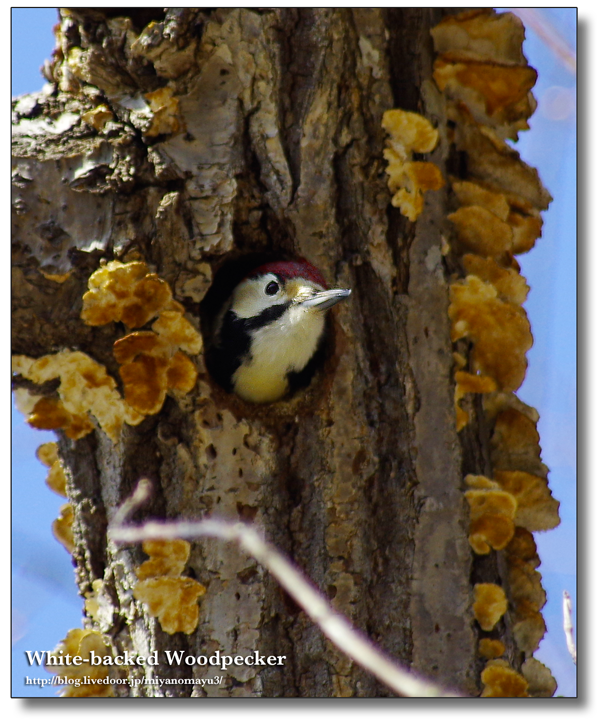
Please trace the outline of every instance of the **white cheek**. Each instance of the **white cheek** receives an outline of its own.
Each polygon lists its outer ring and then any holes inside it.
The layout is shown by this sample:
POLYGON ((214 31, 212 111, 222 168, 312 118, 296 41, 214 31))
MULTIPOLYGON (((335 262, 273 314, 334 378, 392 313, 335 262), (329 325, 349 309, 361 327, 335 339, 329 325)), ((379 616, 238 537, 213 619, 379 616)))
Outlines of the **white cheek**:
POLYGON ((265 289, 268 281, 264 281, 259 284, 255 282, 249 281, 238 289, 234 298, 232 306, 238 316, 242 318, 253 318, 257 316, 266 309, 278 303, 282 302, 284 295, 283 291, 279 290, 277 294, 270 296, 265 293, 265 289))

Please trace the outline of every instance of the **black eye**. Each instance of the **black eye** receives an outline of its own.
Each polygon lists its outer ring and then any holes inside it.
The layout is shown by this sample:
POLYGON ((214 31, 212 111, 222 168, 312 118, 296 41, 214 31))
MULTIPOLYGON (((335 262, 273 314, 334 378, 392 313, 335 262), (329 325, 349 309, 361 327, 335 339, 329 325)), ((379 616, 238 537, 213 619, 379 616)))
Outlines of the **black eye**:
POLYGON ((268 295, 272 296, 276 294, 279 290, 279 285, 276 281, 272 281, 267 284, 267 285, 265 289, 265 293, 268 295))

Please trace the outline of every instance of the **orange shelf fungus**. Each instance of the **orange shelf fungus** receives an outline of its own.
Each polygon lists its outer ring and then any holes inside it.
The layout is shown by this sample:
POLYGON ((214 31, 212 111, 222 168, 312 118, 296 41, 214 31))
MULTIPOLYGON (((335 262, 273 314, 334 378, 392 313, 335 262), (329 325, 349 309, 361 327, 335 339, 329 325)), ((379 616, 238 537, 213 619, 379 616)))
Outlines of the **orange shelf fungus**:
POLYGON ((36 360, 21 356, 13 357, 13 370, 39 385, 56 378, 61 379, 57 391, 59 399, 43 397, 38 400, 27 422, 35 428, 52 429, 62 428, 70 438, 77 439, 89 434, 94 428, 89 416, 94 416, 103 430, 116 444, 123 422, 134 425, 141 422, 144 417, 125 403, 116 388, 116 382, 106 371, 105 367, 80 351, 65 351, 41 357, 36 360))
POLYGON ((431 31, 437 56, 434 65, 434 79, 438 87, 452 104, 468 115, 471 122, 491 127, 500 136, 516 140, 518 132, 529 127, 527 121, 537 106, 531 92, 537 78, 536 70, 528 66, 521 47, 524 37, 523 26, 519 19, 510 13, 497 14, 491 9, 464 12, 445 18, 431 31))
MULTIPOLYGON (((120 365, 119 372, 123 382, 126 402, 137 411, 145 415, 155 414, 161 409, 169 389, 178 390, 187 393, 194 388, 197 377, 197 371, 192 361, 180 351, 173 352, 174 343, 172 339, 177 338, 177 329, 170 328, 171 334, 158 334, 153 331, 142 331, 134 332, 118 340, 114 345, 114 355, 120 365)), ((180 334, 183 339, 188 335, 187 329, 180 334)), ((182 318, 186 325, 190 323, 182 318)), ((176 326, 181 324, 176 320, 176 326)))
POLYGON ((511 556, 529 562, 535 569, 539 566, 541 562, 537 552, 535 540, 532 533, 521 527, 517 526, 513 538, 506 549, 506 554, 509 564, 511 556))
POLYGON ((505 260, 508 254, 516 255, 527 252, 533 247, 537 238, 541 235, 542 221, 538 210, 529 204, 506 192, 501 193, 472 182, 464 181, 453 182, 453 189, 460 204, 459 208, 448 216, 455 229, 459 251, 464 252, 471 252, 484 257, 490 256, 500 260, 505 260))
POLYGON ((191 546, 189 542, 180 539, 164 540, 147 540, 142 545, 143 550, 150 558, 141 564, 136 570, 136 574, 139 580, 144 580, 148 578, 164 576, 179 577, 182 573, 187 563, 189 557, 191 546))
POLYGON ((537 79, 537 72, 529 66, 509 65, 462 58, 457 53, 449 53, 435 59, 434 68, 434 79, 439 89, 450 99, 467 107, 474 121, 498 129, 503 136, 516 140, 518 131, 528 129, 527 119, 531 116, 536 107, 531 90, 537 79))
POLYGON ((64 468, 58 454, 58 445, 54 442, 48 442, 37 448, 36 455, 39 461, 50 469, 46 479, 47 486, 53 491, 59 495, 66 498, 66 476, 64 468))
POLYGON ((481 697, 507 697, 511 698, 528 697, 528 682, 523 676, 509 666, 508 662, 498 659, 494 659, 489 661, 481 674, 481 679, 484 685, 481 697))
POLYGON ((488 554, 492 549, 499 550, 505 548, 514 535, 514 517, 517 506, 515 498, 507 492, 497 489, 479 489, 468 490, 465 495, 470 507, 469 543, 477 554, 488 554))
POLYGON ((536 650, 546 630, 544 619, 540 611, 546 602, 546 595, 541 583, 541 575, 536 570, 540 563, 533 534, 523 527, 517 527, 513 538, 506 549, 507 580, 514 624, 513 628, 515 641, 519 649, 530 655, 536 650))
MULTIPOLYGON (((476 585, 475 615, 484 630, 493 629, 495 616, 486 617, 487 610, 505 610, 509 595, 513 638, 519 650, 530 656, 546 629, 540 610, 546 598, 536 568, 540 562, 531 532, 553 528, 559 523, 558 502, 553 499, 547 482, 548 468, 543 465, 536 426, 539 415, 513 394, 522 384, 527 368, 526 354, 534 342, 523 305, 530 290, 514 256, 531 250, 542 231, 542 213, 552 200, 535 170, 526 164, 506 139, 516 139, 536 107, 532 92, 537 72, 529 66, 522 50, 524 27, 513 13, 496 13, 492 8, 471 10, 446 17, 431 31, 435 52, 433 79, 445 99, 446 118, 453 123, 448 136, 452 152, 461 155, 461 177, 451 179, 455 209, 448 217, 452 227, 448 245, 462 265, 465 277, 450 284, 451 341, 467 340, 459 348, 465 362, 457 365, 455 399, 458 431, 468 425, 470 404, 462 408, 459 401, 468 393, 483 393, 481 402, 493 431, 489 449, 494 472, 492 480, 479 475, 465 478, 471 489, 466 492, 471 514, 469 542, 478 555, 503 550, 498 570, 508 591, 492 584, 476 585), (483 379, 491 380, 485 389, 483 379)), ((499 659, 494 661, 483 670, 484 696, 527 696, 528 680, 499 659)), ((545 696, 554 683, 548 671, 549 681, 532 686, 530 694, 545 696)))
POLYGON ((440 190, 444 185, 444 180, 440 170, 434 163, 412 160, 413 152, 426 153, 433 151, 438 141, 438 132, 427 119, 419 114, 392 108, 383 114, 382 125, 389 135, 383 157, 387 160, 388 187, 393 194, 391 204, 400 209, 401 213, 414 222, 422 212, 424 205, 424 193, 428 190, 440 190))
POLYGON ((526 280, 520 273, 513 268, 503 268, 491 258, 485 258, 472 254, 465 254, 461 259, 467 275, 476 276, 485 282, 490 283, 496 288, 500 299, 521 306, 526 300, 529 290, 526 280))
POLYGON ((112 321, 121 321, 130 328, 136 328, 142 326, 156 316, 161 309, 171 301, 172 297, 169 285, 155 274, 150 273, 146 263, 139 261, 124 263, 112 261, 101 267, 90 276, 88 283, 89 290, 84 294, 81 316, 85 323, 92 326, 106 325, 112 321))
POLYGON ((73 529, 74 513, 72 505, 69 502, 60 507, 60 515, 52 524, 52 532, 55 537, 65 548, 72 555, 74 548, 73 529))
POLYGON ((135 598, 148 606, 151 615, 158 618, 161 628, 170 635, 180 631, 190 635, 197 627, 199 616, 198 598, 206 593, 206 589, 203 585, 188 577, 181 576, 189 557, 191 546, 186 540, 155 540, 143 542, 143 550, 151 557, 136 569, 138 580, 133 591, 135 598))
POLYGON ((461 371, 456 371, 454 377, 456 382, 454 399, 455 403, 456 419, 456 425, 457 431, 461 431, 469 422, 469 413, 463 409, 460 402, 467 393, 478 393, 482 394, 495 392, 497 388, 496 382, 492 378, 461 371))
POLYGON ((515 524, 532 532, 548 530, 554 528, 561 522, 558 514, 559 504, 552 496, 549 488, 547 479, 521 471, 507 471, 495 470, 494 479, 499 483, 500 487, 514 496, 517 502, 517 510, 515 516, 515 524))
POLYGON ((484 256, 501 257, 512 250, 513 235, 510 226, 498 218, 495 214, 480 206, 463 206, 447 217, 453 223, 458 241, 463 252, 467 251, 484 256))
POLYGON ((189 394, 198 379, 195 365, 183 352, 198 354, 202 349, 202 336, 184 316, 184 307, 173 299, 169 285, 149 270, 146 264, 140 261, 125 263, 113 261, 104 265, 90 276, 88 290, 84 295, 81 316, 86 324, 96 326, 118 321, 134 329, 156 319, 151 330, 133 332, 115 342, 114 349, 124 387, 125 400, 119 394, 116 381, 106 371, 105 367, 80 351, 65 351, 35 359, 22 356, 13 356, 13 372, 39 385, 59 377, 58 398, 37 396, 26 390, 20 390, 19 403, 28 415, 28 423, 36 429, 62 429, 69 438, 79 439, 93 431, 94 427, 91 417, 95 418, 101 428, 114 443, 118 442, 123 424, 137 425, 148 415, 160 412, 168 390, 189 394))
POLYGON ((50 656, 56 660, 57 664, 46 664, 46 669, 53 674, 70 680, 69 684, 62 690, 60 697, 115 697, 112 684, 105 684, 104 680, 110 676, 110 666, 102 664, 90 664, 92 651, 96 657, 104 661, 107 656, 111 657, 111 649, 102 634, 96 631, 81 629, 71 629, 66 637, 50 656), (67 655, 71 658, 78 657, 83 661, 78 665, 60 663, 67 655))
POLYGON ((529 695, 533 697, 553 697, 557 688, 557 683, 550 671, 542 662, 532 657, 526 660, 522 666, 521 671, 528 683, 528 687, 529 695))
POLYGON ((501 657, 505 651, 505 646, 500 639, 483 638, 479 641, 478 650, 480 655, 488 659, 493 659, 501 657))
POLYGON ((540 439, 535 422, 532 417, 515 408, 507 408, 497 414, 494 424, 494 431, 491 441, 491 459, 495 470, 518 470, 545 477, 549 470, 541 461, 541 448, 539 443, 540 439))
POLYGON ((501 300, 494 285, 485 282, 475 276, 468 276, 465 280, 451 285, 450 290, 451 303, 449 309, 449 315, 452 322, 451 337, 453 341, 466 337, 473 342, 472 360, 475 369, 482 374, 493 378, 501 390, 515 390, 521 385, 527 368, 526 353, 532 346, 533 340, 525 311, 517 305, 501 300))
POLYGON ((506 596, 504 591, 499 585, 488 583, 476 584, 474 588, 475 600, 473 604, 473 610, 476 620, 484 631, 491 631, 506 612, 508 607, 506 596))
POLYGON ((517 607, 515 612, 516 620, 514 624, 513 630, 515 641, 519 649, 528 654, 533 654, 538 648, 547 630, 544 618, 540 611, 535 609, 524 603, 517 607))
POLYGON ((152 616, 157 617, 163 631, 169 634, 180 632, 187 634, 194 632, 198 624, 199 616, 198 598, 206 593, 206 588, 195 580, 185 577, 176 578, 164 576, 139 581, 134 588, 134 597, 147 605, 152 616))
POLYGON ((536 650, 546 631, 546 627, 541 611, 546 601, 546 595, 541 583, 541 575, 532 564, 512 556, 509 560, 508 571, 508 584, 512 608, 515 620, 513 630, 516 643, 521 650, 530 654, 536 650))
POLYGON ((476 9, 453 15, 448 15, 436 26, 431 31, 436 53, 460 52, 462 56, 477 59, 485 59, 501 63, 525 63, 522 47, 525 35, 522 23, 516 16, 510 13, 496 14, 492 9, 476 9))
POLYGON ((114 343, 114 354, 119 364, 126 403, 142 415, 159 413, 169 389, 189 393, 196 383, 197 373, 194 364, 182 351, 197 355, 202 349, 202 336, 184 316, 184 307, 173 299, 169 285, 155 274, 150 273, 146 264, 139 261, 124 264, 117 261, 112 261, 96 271, 89 279, 89 291, 84 295, 83 320, 90 325, 101 325, 114 321, 122 321, 131 328, 139 328, 158 316, 150 330, 132 332, 114 343))

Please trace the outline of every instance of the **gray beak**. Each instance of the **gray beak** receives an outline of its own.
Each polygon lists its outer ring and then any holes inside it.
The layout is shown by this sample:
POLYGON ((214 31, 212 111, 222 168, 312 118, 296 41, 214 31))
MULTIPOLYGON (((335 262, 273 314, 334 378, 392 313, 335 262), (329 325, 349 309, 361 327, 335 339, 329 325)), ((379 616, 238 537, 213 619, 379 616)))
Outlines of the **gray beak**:
POLYGON ((301 306, 305 308, 313 308, 321 311, 325 311, 344 299, 348 297, 351 293, 351 289, 334 289, 316 293, 313 297, 301 302, 301 306))

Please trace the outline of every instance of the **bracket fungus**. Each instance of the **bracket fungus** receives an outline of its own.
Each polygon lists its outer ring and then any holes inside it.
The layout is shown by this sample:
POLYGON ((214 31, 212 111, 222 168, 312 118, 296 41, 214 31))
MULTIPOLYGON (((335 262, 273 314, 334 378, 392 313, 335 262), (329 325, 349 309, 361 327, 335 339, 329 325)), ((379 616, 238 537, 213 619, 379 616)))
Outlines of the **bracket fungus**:
POLYGON ((140 581, 148 578, 164 576, 177 577, 181 576, 189 557, 191 546, 189 542, 180 539, 164 540, 146 540, 141 548, 150 557, 136 569, 136 575, 140 581))
POLYGON ((549 669, 541 662, 533 657, 529 657, 522 666, 521 671, 528 683, 528 692, 531 697, 552 697, 555 693, 557 688, 557 684, 549 669))
POLYGON ((431 31, 437 53, 460 52, 463 56, 475 59, 485 58, 499 63, 521 63, 526 62, 521 48, 525 37, 523 26, 519 19, 511 13, 496 14, 490 9, 476 9, 453 15, 448 15, 437 25, 431 31))
POLYGON ((193 579, 186 577, 174 577, 164 577, 151 578, 140 581, 135 585, 134 594, 135 598, 148 606, 151 615, 158 618, 161 627, 167 634, 174 634, 180 632, 187 634, 192 634, 198 625, 199 613, 197 599, 206 593, 205 587, 193 579))
POLYGON ((524 303, 530 290, 524 277, 520 275, 518 271, 513 268, 504 268, 491 258, 486 258, 473 254, 465 254, 461 259, 467 275, 476 276, 483 281, 491 284, 496 288, 499 298, 505 301, 519 305, 524 303))
POLYGON ((121 321, 130 328, 136 328, 144 325, 154 317, 173 299, 169 285, 155 274, 149 272, 147 265, 141 261, 126 263, 112 261, 102 266, 91 275, 88 281, 89 290, 83 295, 83 307, 80 318, 87 324, 93 326, 105 325, 113 321, 121 321))
POLYGON ((116 443, 123 423, 135 425, 142 421, 144 417, 124 402, 116 388, 116 382, 106 371, 105 367, 80 351, 64 351, 34 359, 23 356, 13 356, 13 371, 33 382, 40 385, 57 378, 61 380, 57 391, 59 398, 40 397, 28 418, 28 423, 35 428, 46 429, 64 429, 66 435, 73 439, 81 438, 91 432, 94 428, 89 415, 94 417, 104 432, 116 443))
POLYGON ((388 133, 387 147, 384 151, 384 157, 387 161, 388 186, 393 195, 391 203, 400 209, 401 213, 414 222, 422 212, 424 205, 424 192, 428 190, 440 190, 444 185, 444 180, 440 170, 434 163, 412 160, 413 152, 426 153, 433 151, 438 142, 438 132, 427 119, 418 114, 398 109, 392 109, 383 113, 382 126, 388 133))
POLYGON ((561 522, 558 514, 559 502, 552 497, 546 478, 520 471, 510 471, 494 470, 494 478, 503 490, 510 493, 516 498, 517 508, 515 516, 515 524, 530 531, 545 531, 556 527, 561 522))
POLYGON ((473 489, 464 493, 470 507, 469 543, 477 554, 488 554, 492 548, 496 550, 505 548, 514 535, 514 519, 517 503, 512 495, 503 490, 493 489, 473 489))
POLYGON ((460 370, 455 372, 454 378, 456 383, 454 396, 456 416, 456 425, 457 431, 461 431, 467 424, 469 420, 469 414, 461 407, 460 402, 467 393, 473 393, 486 394, 491 393, 497 390, 497 384, 491 377, 465 372, 460 370))
POLYGON ((475 584, 474 591, 475 599, 473 605, 473 610, 475 618, 484 631, 491 631, 508 609, 508 605, 505 593, 502 587, 492 583, 475 584))
POLYGON ((532 346, 533 340, 525 311, 518 305, 501 300, 495 286, 475 276, 468 276, 465 280, 451 285, 450 290, 451 303, 449 309, 449 315, 452 322, 451 337, 453 341, 466 337, 473 342, 472 360, 475 370, 494 379, 501 390, 515 390, 521 385, 527 368, 526 353, 532 346))
POLYGON ((110 666, 102 664, 92 664, 90 661, 92 653, 103 661, 106 657, 111 655, 111 649, 102 634, 96 631, 84 629, 71 629, 66 637, 50 656, 57 660, 57 664, 46 664, 46 669, 51 673, 70 680, 69 684, 60 692, 60 697, 115 697, 112 684, 107 684, 103 681, 110 676, 110 666), (66 659, 68 654, 71 659, 78 656, 82 661, 80 665, 64 664, 59 660, 66 659))
POLYGON ((520 673, 510 667, 506 660, 494 659, 489 661, 481 674, 481 679, 484 685, 481 697, 528 697, 528 682, 520 673))
POLYGON ((198 598, 206 593, 206 588, 192 578, 181 576, 189 557, 191 546, 186 540, 157 540, 144 542, 143 550, 151 557, 136 569, 138 580, 133 591, 134 597, 148 606, 151 615, 157 617, 162 629, 169 634, 180 632, 190 634, 197 628, 199 616, 198 598))
POLYGON ((193 362, 184 354, 178 351, 172 355, 171 346, 159 335, 151 331, 140 331, 129 334, 114 343, 114 354, 120 365, 119 373, 123 382, 125 399, 130 406, 141 414, 148 415, 158 413, 162 407, 167 393, 169 389, 178 390, 186 393, 192 390, 196 382, 197 372, 193 362))
POLYGON ((55 537, 71 555, 74 550, 73 528, 74 516, 74 512, 73 507, 69 502, 60 506, 60 515, 52 524, 52 532, 55 537))
POLYGON ((198 374, 193 363, 182 351, 196 355, 202 350, 202 336, 184 316, 184 307, 173 299, 169 285, 155 274, 149 272, 147 265, 139 260, 125 264, 114 260, 94 272, 89 280, 89 290, 84 296, 82 318, 88 325, 103 325, 113 321, 121 321, 131 328, 139 328, 157 317, 150 330, 134 331, 116 341, 113 348, 115 357, 120 365, 119 372, 123 382, 125 402, 143 416, 159 413, 169 389, 187 393, 193 389, 198 374))
POLYGON ((488 659, 493 659, 501 657, 505 651, 505 646, 501 640, 489 638, 486 637, 479 640, 478 651, 480 655, 488 659))
POLYGON ((58 454, 58 445, 54 442, 49 442, 39 446, 35 454, 39 461, 49 469, 46 481, 47 486, 54 492, 63 497, 67 498, 66 487, 66 476, 64 468, 58 454))

